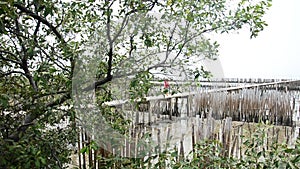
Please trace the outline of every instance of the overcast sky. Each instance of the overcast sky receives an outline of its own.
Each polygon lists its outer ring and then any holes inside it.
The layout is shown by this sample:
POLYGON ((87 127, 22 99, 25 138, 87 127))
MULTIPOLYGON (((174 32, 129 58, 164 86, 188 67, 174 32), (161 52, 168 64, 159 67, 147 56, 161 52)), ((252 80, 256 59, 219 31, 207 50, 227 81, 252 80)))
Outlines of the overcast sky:
POLYGON ((278 79, 282 78, 295 79, 300 79, 300 9, 300 0, 273 0, 273 5, 268 12, 265 19, 269 25, 263 32, 261 32, 257 38, 251 39, 249 31, 245 30, 242 31, 238 34, 223 35, 217 39, 220 44, 220 59, 225 76, 229 78, 274 78, 278 79))

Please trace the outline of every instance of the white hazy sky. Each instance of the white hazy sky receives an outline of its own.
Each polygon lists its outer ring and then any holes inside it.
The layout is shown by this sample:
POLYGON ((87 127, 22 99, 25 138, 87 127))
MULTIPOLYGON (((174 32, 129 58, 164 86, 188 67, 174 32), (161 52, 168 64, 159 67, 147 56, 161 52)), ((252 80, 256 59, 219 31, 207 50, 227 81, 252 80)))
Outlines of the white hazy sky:
POLYGON ((265 19, 269 26, 265 28, 263 32, 261 32, 257 38, 250 39, 250 35, 249 31, 245 30, 240 31, 239 34, 222 35, 220 38, 216 39, 220 44, 220 54, 219 58, 221 62, 225 76, 228 78, 274 78, 279 79, 283 78, 294 79, 300 79, 300 9, 300 0, 273 0, 273 5, 267 13, 265 19))

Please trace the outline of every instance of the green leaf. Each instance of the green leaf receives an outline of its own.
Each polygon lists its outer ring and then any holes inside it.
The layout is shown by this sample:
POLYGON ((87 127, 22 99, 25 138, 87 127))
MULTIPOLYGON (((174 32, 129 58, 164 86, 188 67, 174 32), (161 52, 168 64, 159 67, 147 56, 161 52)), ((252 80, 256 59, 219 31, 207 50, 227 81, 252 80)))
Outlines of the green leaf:
POLYGON ((40 168, 40 161, 38 160, 35 161, 35 166, 38 168, 40 168))
POLYGON ((7 96, 8 95, 1 94, 0 97, 0 106, 3 107, 7 107, 9 104, 9 100, 7 96))
POLYGON ((49 68, 49 73, 52 74, 57 71, 56 68, 52 67, 49 68))
POLYGON ((194 18, 193 13, 189 12, 187 16, 187 20, 190 22, 193 22, 194 20, 194 18))
POLYGON ((178 47, 179 50, 182 50, 183 46, 183 44, 179 44, 178 47))
POLYGON ((153 45, 153 42, 152 41, 148 35, 146 35, 146 37, 144 41, 145 46, 150 47, 154 46, 153 45))
POLYGON ((175 151, 171 153, 171 157, 178 157, 178 153, 179 152, 175 151))
POLYGON ((294 163, 299 163, 300 161, 300 155, 297 155, 292 161, 292 163, 296 164, 294 163))
POLYGON ((200 73, 197 73, 194 78, 194 79, 198 79, 200 77, 200 73))
POLYGON ((47 6, 44 11, 44 17, 45 17, 51 14, 52 15, 53 15, 53 11, 52 13, 53 8, 51 6, 47 6))
POLYGON ((42 157, 40 157, 40 160, 43 165, 47 164, 46 163, 46 159, 42 157))
POLYGON ((173 0, 167 0, 167 6, 171 6, 173 4, 173 0))
POLYGON ((293 152, 294 149, 288 148, 284 150, 286 152, 284 153, 289 153, 293 152))
POLYGON ((83 147, 80 151, 81 154, 82 152, 82 154, 87 152, 88 147, 87 149, 87 147, 83 147))

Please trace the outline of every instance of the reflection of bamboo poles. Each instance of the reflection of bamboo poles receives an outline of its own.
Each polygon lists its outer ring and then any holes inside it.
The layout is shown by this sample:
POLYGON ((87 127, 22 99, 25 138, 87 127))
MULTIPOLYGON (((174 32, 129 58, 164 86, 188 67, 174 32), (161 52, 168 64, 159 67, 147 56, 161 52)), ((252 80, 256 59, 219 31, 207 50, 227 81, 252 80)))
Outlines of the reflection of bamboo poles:
POLYGON ((183 133, 180 141, 180 146, 179 157, 179 161, 183 159, 184 157, 184 147, 183 143, 184 137, 185 136, 183 133))
POLYGON ((213 111, 212 116, 217 119, 222 119, 226 117, 232 117, 234 121, 241 121, 258 122, 262 120, 265 121, 267 120, 274 124, 285 125, 292 125, 292 113, 290 104, 291 94, 287 93, 272 91, 263 93, 257 89, 251 90, 240 91, 237 93, 233 92, 229 93, 215 93, 201 94, 194 97, 196 110, 200 116, 200 118, 203 114, 205 118, 209 109, 213 111))

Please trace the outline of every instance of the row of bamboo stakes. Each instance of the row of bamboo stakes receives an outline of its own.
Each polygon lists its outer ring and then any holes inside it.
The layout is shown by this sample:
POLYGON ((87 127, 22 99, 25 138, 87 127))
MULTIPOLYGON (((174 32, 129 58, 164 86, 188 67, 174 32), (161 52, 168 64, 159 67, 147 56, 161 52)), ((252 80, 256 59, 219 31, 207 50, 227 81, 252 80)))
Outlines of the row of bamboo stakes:
MULTIPOLYGON (((186 158, 188 153, 192 151, 195 144, 200 141, 206 139, 215 139, 220 141, 224 148, 224 155, 242 158, 243 154, 243 135, 247 132, 251 134, 253 124, 261 121, 276 125, 283 125, 283 127, 274 127, 268 130, 267 134, 269 134, 268 138, 272 136, 278 136, 278 138, 266 140, 266 146, 270 145, 272 141, 278 142, 281 139, 292 145, 295 134, 295 125, 292 118, 294 112, 299 110, 295 110, 298 99, 299 99, 299 91, 277 90, 265 90, 257 88, 255 89, 246 89, 228 92, 220 92, 208 93, 202 92, 196 95, 186 97, 152 101, 143 103, 140 103, 138 110, 135 105, 122 105, 121 111, 126 112, 127 118, 133 119, 130 135, 130 140, 138 140, 146 135, 150 133, 151 137, 155 143, 154 147, 147 155, 159 154, 167 150, 169 145, 175 145, 178 151, 178 158, 186 158), (178 127, 182 129, 186 130, 178 133, 178 127), (176 127, 176 123, 186 122, 181 124, 176 127)), ((83 154, 79 151, 84 147, 89 146, 93 137, 88 135, 82 127, 78 135, 78 156, 74 164, 80 168, 102 168, 104 164, 102 160, 99 160, 98 155, 106 156, 113 155, 116 150, 99 148, 97 151, 93 149, 83 154)), ((122 150, 121 156, 128 157, 137 157, 138 154, 147 148, 138 146, 137 142, 128 142, 118 148, 122 150)))
POLYGON ((252 122, 267 121, 272 124, 279 125, 293 126, 293 113, 295 110, 297 96, 299 96, 299 91, 294 91, 288 92, 272 90, 246 89, 243 90, 227 92, 201 93, 187 97, 158 100, 147 102, 140 106, 140 112, 136 112, 135 119, 136 123, 143 123, 147 122, 151 123, 155 123, 162 117, 166 118, 165 114, 169 120, 176 119, 176 116, 201 117, 207 117, 207 113, 211 113, 213 118, 218 119, 223 119, 227 117, 232 117, 233 121, 243 121, 252 122), (148 119, 145 119, 144 111, 149 112, 148 119))
MULTIPOLYGON (((219 155, 238 158, 243 158, 244 149, 243 142, 247 139, 242 136, 249 137, 255 130, 258 124, 246 122, 236 122, 232 121, 232 118, 228 117, 222 120, 217 120, 211 117, 205 118, 194 118, 191 122, 186 124, 187 131, 179 133, 178 128, 174 131, 171 127, 175 126, 171 124, 163 128, 159 128, 151 132, 154 136, 155 142, 152 146, 151 152, 145 153, 148 155, 153 155, 162 153, 168 150, 172 150, 176 149, 178 153, 177 161, 181 160, 184 158, 189 158, 189 153, 193 152, 195 146, 197 142, 208 139, 217 140, 223 145, 222 154, 219 155)), ((267 129, 266 134, 266 139, 263 147, 267 150, 270 149, 273 143, 285 142, 289 145, 294 145, 296 132, 295 127, 283 126, 273 126, 267 129)), ((83 169, 90 168, 100 169, 106 167, 105 160, 97 158, 100 155, 106 157, 114 154, 114 150, 106 150, 102 148, 96 149, 98 150, 93 149, 88 152, 82 153, 78 153, 78 157, 76 162, 73 165, 83 169)), ((78 137, 79 137, 78 144, 78 149, 88 146, 91 142, 91 138, 86 133, 82 127, 78 137)), ((130 146, 130 152, 134 154, 139 154, 148 148, 141 146, 136 142, 130 144, 120 145, 120 149, 125 149, 130 146)), ((136 126, 132 137, 140 138, 149 132, 149 128, 136 126)), ((124 154, 120 155, 127 158, 129 151, 123 151, 124 154)), ((131 157, 135 159, 135 156, 131 157)), ((118 168, 116 164, 116 168, 118 168)))
POLYGON ((201 116, 205 116, 210 110, 213 112, 212 115, 215 119, 222 119, 226 117, 232 117, 234 121, 258 122, 261 120, 265 121, 268 120, 271 124, 292 126, 292 114, 294 105, 290 104, 292 97, 290 93, 286 93, 275 91, 263 91, 256 89, 250 90, 241 90, 237 92, 223 93, 216 93, 200 94, 194 98, 190 104, 194 105, 194 110, 201 116))

